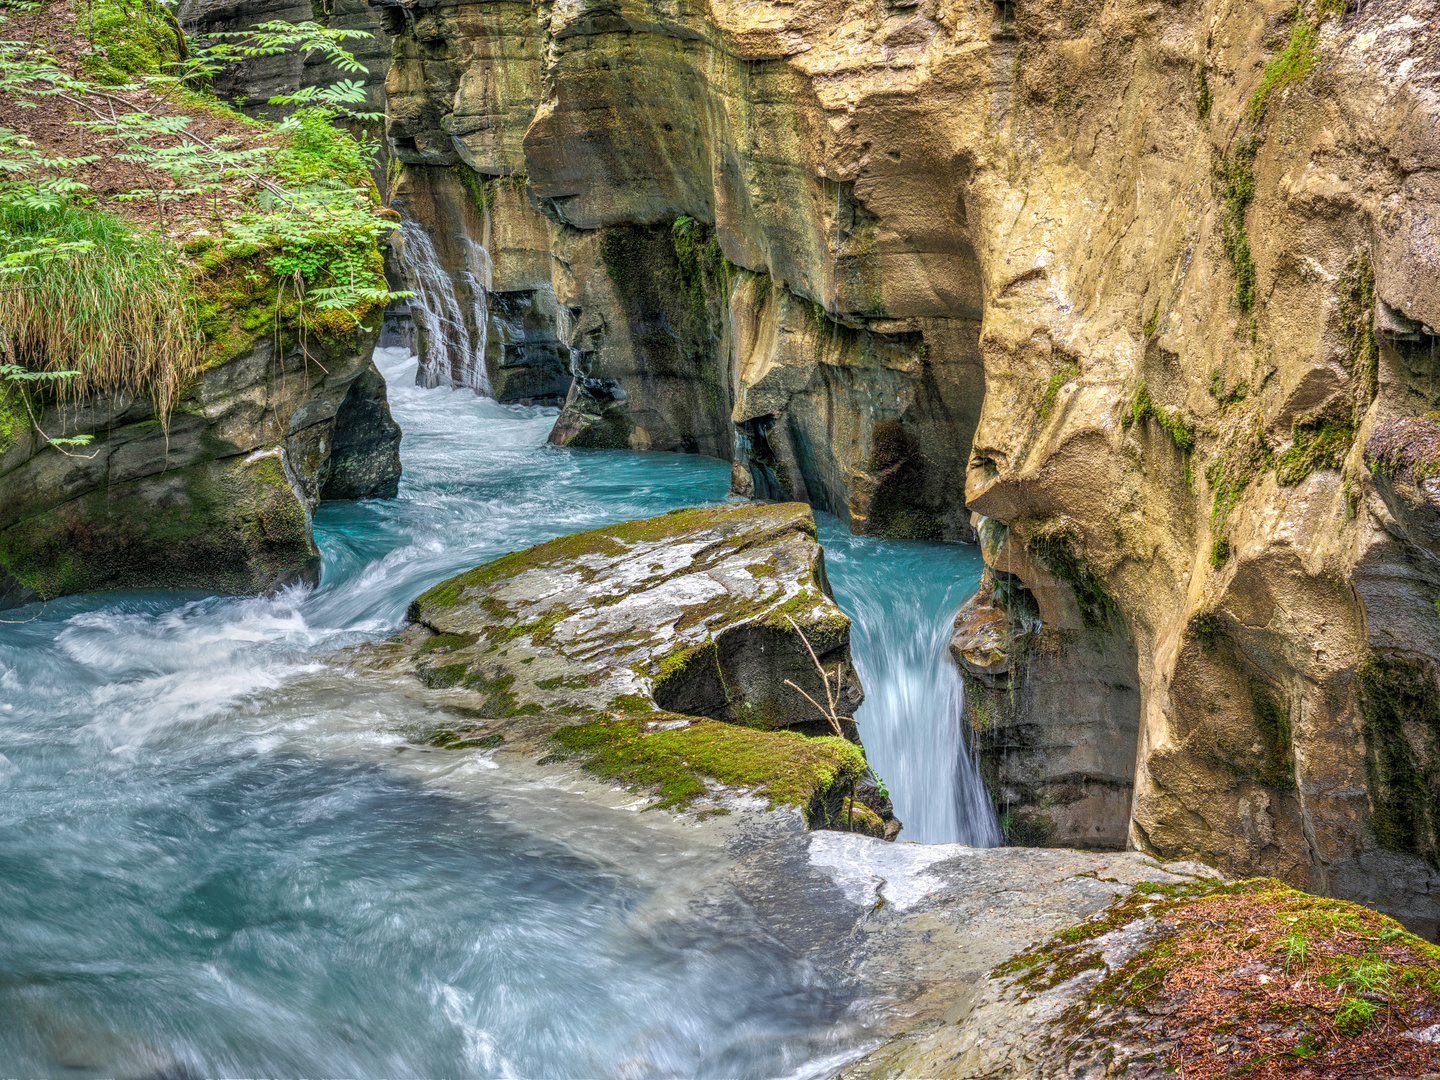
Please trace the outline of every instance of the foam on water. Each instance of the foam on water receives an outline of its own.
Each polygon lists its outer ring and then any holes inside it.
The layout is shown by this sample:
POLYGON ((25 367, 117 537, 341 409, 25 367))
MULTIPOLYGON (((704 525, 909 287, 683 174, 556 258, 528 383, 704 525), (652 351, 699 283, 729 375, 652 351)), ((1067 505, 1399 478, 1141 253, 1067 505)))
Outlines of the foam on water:
MULTIPOLYGON (((813 1076, 831 1068, 864 1040, 849 1020, 853 991, 776 946, 746 915, 697 923, 664 897, 685 894, 718 857, 542 786, 513 784, 483 754, 400 754, 400 727, 427 717, 404 696, 363 689, 322 661, 325 651, 394 630, 413 595, 465 567, 563 533, 725 498, 729 466, 693 456, 562 451, 542 445, 556 411, 498 406, 469 392, 415 388, 413 358, 381 352, 393 409, 403 428, 404 481, 394 502, 323 505, 315 521, 326 568, 320 586, 258 599, 143 592, 73 598, 0 616, 0 744, 0 1059, 9 1075, 143 1075, 184 1063, 200 1075, 813 1076)), ((827 525, 832 581, 857 623, 855 651, 870 692, 861 726, 910 830, 939 839, 960 812, 927 815, 924 796, 904 785, 932 782, 924 767, 905 765, 904 741, 926 725, 918 687, 892 694, 882 686, 900 668, 917 684, 938 672, 933 645, 977 566, 966 550, 854 540, 827 525), (887 578, 888 552, 913 551, 914 561, 887 578), (924 623, 913 657, 896 642, 924 623)), ((927 714, 937 727, 959 730, 954 711, 927 714)))

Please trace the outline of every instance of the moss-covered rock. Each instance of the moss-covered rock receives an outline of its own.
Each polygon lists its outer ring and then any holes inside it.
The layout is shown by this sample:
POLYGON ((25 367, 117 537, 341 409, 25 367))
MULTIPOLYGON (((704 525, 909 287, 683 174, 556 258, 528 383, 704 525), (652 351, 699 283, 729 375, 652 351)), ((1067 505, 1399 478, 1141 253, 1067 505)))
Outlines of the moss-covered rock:
POLYGON ((840 672, 839 712, 849 717, 862 697, 848 654, 849 622, 830 597, 811 511, 798 504, 691 509, 562 537, 493 561, 443 582, 415 599, 409 612, 418 627, 405 637, 406 663, 427 685, 460 688, 482 696, 501 715, 526 708, 546 713, 630 712, 657 708, 765 729, 792 727, 828 734, 831 726, 788 680, 822 703, 827 697, 801 634, 829 673, 840 672), (503 696, 492 689, 505 679, 503 696))
POLYGON ((319 499, 393 496, 399 474, 399 428, 389 416, 384 384, 370 357, 377 333, 363 328, 276 349, 274 339, 262 333, 240 352, 211 364, 185 389, 166 425, 157 420, 152 402, 127 395, 95 396, 75 405, 23 399, 13 383, 0 394, 0 607, 98 589, 172 587, 243 595, 318 576, 318 558, 307 519, 319 499), (86 447, 54 446, 45 436, 92 435, 86 447))
POLYGON ((465 731, 445 729, 453 742, 502 736, 510 749, 534 750, 551 759, 574 760, 598 776, 655 796, 652 806, 684 808, 721 787, 746 789, 776 805, 800 808, 811 826, 861 831, 893 839, 899 828, 887 799, 865 779, 865 760, 849 718, 863 697, 849 657, 849 622, 830 597, 812 512, 800 503, 689 509, 558 538, 477 567, 425 591, 410 606, 411 627, 394 638, 359 650, 362 668, 399 674, 438 706, 470 718, 465 731), (805 695, 828 704, 816 660, 825 667, 844 738, 805 695))

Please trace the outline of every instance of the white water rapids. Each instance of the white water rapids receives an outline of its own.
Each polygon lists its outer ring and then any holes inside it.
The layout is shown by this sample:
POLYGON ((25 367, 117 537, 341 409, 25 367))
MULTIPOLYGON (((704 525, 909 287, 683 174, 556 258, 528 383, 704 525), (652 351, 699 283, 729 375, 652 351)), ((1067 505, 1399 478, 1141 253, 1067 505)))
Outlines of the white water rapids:
MULTIPOLYGON (((381 351, 406 472, 396 501, 323 505, 315 523, 326 566, 321 586, 265 599, 138 593, 77 597, 4 615, 0 641, 0 1057, 4 1074, 76 1077, 225 1075, 711 1077, 823 1076, 864 1037, 852 1021, 853 989, 774 943, 751 915, 697 920, 680 900, 726 853, 688 840, 683 822, 660 828, 538 781, 507 778, 483 752, 407 752, 405 726, 434 720, 411 701, 358 688, 323 662, 326 650, 393 631, 413 595, 459 570, 552 536, 725 497, 729 466, 696 456, 558 450, 543 445, 555 410, 499 406, 468 391, 416 387, 414 358, 381 351)), ((866 744, 913 839, 993 842, 993 819, 961 749, 958 683, 943 649, 950 616, 980 574, 974 549, 856 539, 822 521, 831 581, 855 622, 855 653, 869 696, 859 717, 866 744)))

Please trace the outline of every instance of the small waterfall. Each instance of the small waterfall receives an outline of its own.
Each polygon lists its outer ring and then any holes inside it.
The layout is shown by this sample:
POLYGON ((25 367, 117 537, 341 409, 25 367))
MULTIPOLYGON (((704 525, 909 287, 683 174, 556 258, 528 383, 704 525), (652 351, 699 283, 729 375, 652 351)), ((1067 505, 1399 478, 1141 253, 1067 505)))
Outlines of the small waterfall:
POLYGON ((573 378, 583 384, 586 377, 581 365, 581 351, 574 343, 575 330, 573 313, 570 308, 563 304, 557 304, 555 323, 556 339, 567 346, 570 358, 570 372, 573 378))
POLYGON ((468 386, 484 397, 493 396, 484 360, 488 324, 487 292, 492 280, 491 260, 485 248, 468 237, 464 238, 466 268, 458 274, 464 291, 470 295, 469 320, 454 278, 446 270, 430 236, 419 224, 408 218, 401 223, 402 245, 399 257, 414 295, 408 300, 412 316, 422 332, 421 359, 416 382, 423 387, 468 386))
POLYGON ((931 843, 956 842, 986 847, 999 845, 1003 838, 966 732, 963 682, 948 649, 954 613, 979 578, 979 556, 973 548, 945 547, 847 536, 839 525, 822 519, 821 532, 829 578, 841 608, 852 618, 851 651, 867 695, 856 716, 867 757, 885 781, 903 826, 902 839, 931 843))

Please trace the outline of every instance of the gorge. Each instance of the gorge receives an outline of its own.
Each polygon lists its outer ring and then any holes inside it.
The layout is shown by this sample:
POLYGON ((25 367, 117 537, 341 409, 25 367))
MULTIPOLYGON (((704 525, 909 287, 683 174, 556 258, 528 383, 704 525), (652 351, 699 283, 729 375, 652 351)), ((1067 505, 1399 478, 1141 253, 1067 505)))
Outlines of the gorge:
MULTIPOLYGON (((1440 1069, 1440 860, 1440 422, 1433 329, 1440 320, 1440 13, 1434 0, 1017 0, 389 0, 142 3, 176 65, 209 33, 243 38, 259 22, 369 35, 225 56, 201 81, 66 89, 73 112, 104 93, 149 117, 187 108, 215 159, 279 147, 268 168, 225 163, 215 181, 133 203, 45 108, 35 121, 0 93, 4 117, 93 186, 95 200, 168 243, 193 323, 171 379, 102 377, 106 362, 55 351, 57 318, 0 297, 0 903, 0 1059, 22 1075, 1104 1076, 1223 1066, 1237 1044, 1199 1030, 1181 956, 1215 956, 1215 976, 1321 987, 1315 1017, 1247 1033, 1250 1069, 1340 1076, 1355 1039, 1406 1076, 1440 1069), (1412 996, 1345 974, 1363 951, 1412 996), (312 103, 345 77, 356 120, 312 103), (1168 943, 1222 924, 1219 940, 1187 954, 1168 943)), ((62 3, 4 12, 79 72, 125 61, 62 3)), ((0 186, 0 240, 22 290, 66 258, 23 241, 40 211, 13 209, 23 166, 0 186)))

